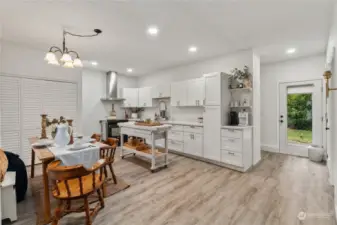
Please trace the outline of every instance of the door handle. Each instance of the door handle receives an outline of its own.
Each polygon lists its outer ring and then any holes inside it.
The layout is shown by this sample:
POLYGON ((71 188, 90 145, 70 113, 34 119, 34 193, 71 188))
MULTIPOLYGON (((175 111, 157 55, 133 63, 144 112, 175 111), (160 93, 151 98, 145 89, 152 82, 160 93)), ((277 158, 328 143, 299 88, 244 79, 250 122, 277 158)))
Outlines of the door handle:
POLYGON ((328 127, 324 128, 327 130, 330 130, 330 128, 328 127))

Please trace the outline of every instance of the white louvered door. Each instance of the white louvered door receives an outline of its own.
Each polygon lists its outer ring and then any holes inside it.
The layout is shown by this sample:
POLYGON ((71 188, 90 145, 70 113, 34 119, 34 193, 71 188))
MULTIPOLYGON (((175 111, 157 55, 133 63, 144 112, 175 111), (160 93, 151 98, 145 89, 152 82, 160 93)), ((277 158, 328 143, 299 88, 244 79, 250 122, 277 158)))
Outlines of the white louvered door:
POLYGON ((20 99, 21 79, 14 77, 6 77, 0 76, 0 91, 1 125, 1 132, 2 148, 6 151, 12 152, 21 155, 20 141, 21 139, 20 114, 20 99))
POLYGON ((41 87, 43 87, 44 81, 42 80, 31 79, 27 79, 23 78, 21 81, 21 126, 22 130, 21 135, 21 147, 22 151, 21 153, 21 157, 24 161, 26 165, 31 165, 31 150, 28 138, 32 137, 36 137, 40 136, 41 130, 41 117, 43 105, 42 100, 43 93, 41 91, 41 87))
POLYGON ((27 166, 31 164, 31 149, 28 140, 29 137, 40 136, 41 128, 41 113, 47 113, 49 119, 58 118, 61 116, 74 119, 74 125, 76 125, 77 119, 77 96, 78 92, 77 88, 77 84, 73 83, 24 78, 4 76, 0 76, 0 97, 1 123, 0 127, 1 143, 3 149, 18 154, 27 166))

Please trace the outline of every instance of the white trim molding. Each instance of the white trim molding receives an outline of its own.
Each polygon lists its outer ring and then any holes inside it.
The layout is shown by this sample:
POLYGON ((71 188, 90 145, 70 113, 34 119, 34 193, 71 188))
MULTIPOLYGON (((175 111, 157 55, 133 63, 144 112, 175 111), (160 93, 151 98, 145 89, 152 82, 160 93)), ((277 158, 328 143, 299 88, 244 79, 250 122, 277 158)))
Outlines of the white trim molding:
POLYGON ((279 153, 279 146, 275 145, 271 145, 263 144, 262 142, 261 146, 261 150, 264 151, 270 152, 279 153))

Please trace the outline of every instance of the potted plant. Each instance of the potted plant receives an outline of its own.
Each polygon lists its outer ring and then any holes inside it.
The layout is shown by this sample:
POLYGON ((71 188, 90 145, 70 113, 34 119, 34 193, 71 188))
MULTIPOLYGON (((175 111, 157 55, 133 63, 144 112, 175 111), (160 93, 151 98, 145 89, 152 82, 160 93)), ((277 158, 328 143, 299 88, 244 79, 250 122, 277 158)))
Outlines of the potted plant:
POLYGON ((232 73, 230 78, 229 79, 230 87, 231 89, 236 88, 241 88, 245 87, 246 88, 250 88, 251 86, 251 79, 250 81, 251 74, 249 71, 249 70, 248 66, 244 66, 243 70, 237 69, 239 68, 235 68, 230 72, 232 73), (235 80, 237 84, 235 86, 235 80))

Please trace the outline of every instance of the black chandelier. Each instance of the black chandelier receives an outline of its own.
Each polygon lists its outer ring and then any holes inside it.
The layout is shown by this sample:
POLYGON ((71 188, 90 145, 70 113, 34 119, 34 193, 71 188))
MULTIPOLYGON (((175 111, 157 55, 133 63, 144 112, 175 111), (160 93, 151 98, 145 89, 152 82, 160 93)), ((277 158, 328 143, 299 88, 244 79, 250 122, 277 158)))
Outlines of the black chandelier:
POLYGON ((99 29, 94 29, 95 34, 83 35, 82 35, 71 33, 65 30, 63 30, 63 42, 62 49, 56 46, 54 46, 50 47, 49 52, 46 54, 45 59, 48 63, 48 64, 55 65, 61 65, 66 68, 83 67, 83 65, 78 53, 75 51, 71 50, 66 47, 66 35, 69 35, 79 37, 93 37, 98 35, 102 33, 103 32, 99 29), (58 60, 55 53, 57 53, 58 52, 62 53, 61 54, 61 58, 58 60), (75 59, 73 59, 71 55, 73 55, 75 59))

